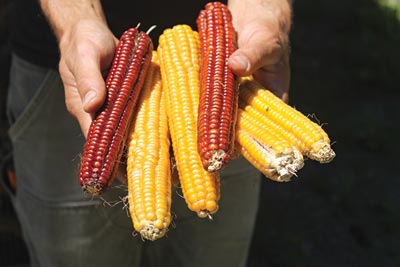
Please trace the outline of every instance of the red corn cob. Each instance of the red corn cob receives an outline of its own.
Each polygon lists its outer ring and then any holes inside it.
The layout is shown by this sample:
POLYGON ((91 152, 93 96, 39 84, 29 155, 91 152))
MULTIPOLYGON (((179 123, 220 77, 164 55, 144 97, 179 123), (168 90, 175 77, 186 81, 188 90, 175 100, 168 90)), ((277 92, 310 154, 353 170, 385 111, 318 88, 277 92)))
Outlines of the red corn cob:
POLYGON ((219 2, 211 2, 206 5, 204 10, 200 11, 197 21, 197 25, 201 43, 200 93, 200 100, 198 114, 198 149, 204 168, 209 171, 216 171, 224 167, 230 159, 234 148, 235 127, 238 102, 238 84, 235 76, 228 66, 228 58, 235 51, 236 47, 235 32, 232 24, 231 15, 226 5, 219 2))
POLYGON ((137 28, 131 28, 124 32, 121 37, 110 70, 106 79, 107 96, 104 104, 95 117, 90 127, 85 145, 84 146, 78 175, 80 184, 85 192, 91 195, 98 195, 104 192, 112 183, 116 174, 125 144, 127 131, 133 111, 143 84, 146 73, 151 60, 153 47, 152 41, 146 33, 137 31, 137 28))

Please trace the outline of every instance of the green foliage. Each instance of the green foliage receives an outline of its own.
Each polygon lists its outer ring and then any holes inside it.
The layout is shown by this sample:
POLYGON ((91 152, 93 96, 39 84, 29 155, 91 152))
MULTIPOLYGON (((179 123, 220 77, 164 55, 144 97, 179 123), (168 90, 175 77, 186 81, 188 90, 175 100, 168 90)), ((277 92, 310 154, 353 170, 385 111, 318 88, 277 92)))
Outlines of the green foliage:
POLYGON ((399 19, 400 19, 400 0, 378 0, 379 4, 383 7, 386 7, 394 11, 399 19))

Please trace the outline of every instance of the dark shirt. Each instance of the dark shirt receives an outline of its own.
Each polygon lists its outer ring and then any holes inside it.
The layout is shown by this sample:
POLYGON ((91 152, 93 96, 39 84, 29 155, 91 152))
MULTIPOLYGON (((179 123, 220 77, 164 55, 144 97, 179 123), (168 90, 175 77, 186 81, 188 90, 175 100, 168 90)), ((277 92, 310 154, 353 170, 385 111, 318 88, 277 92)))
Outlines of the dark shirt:
MULTIPOLYGON (((159 36, 165 28, 171 27, 177 24, 187 24, 196 29, 195 23, 198 13, 208 1, 200 0, 191 1, 185 0, 159 1, 134 1, 102 0, 103 7, 109 26, 117 38, 121 35, 123 31, 131 27, 135 27, 140 23, 139 29, 146 31, 152 26, 156 24, 156 28, 150 33, 156 48, 159 36)), ((45 17, 41 11, 37 0, 12 0, 9 11, 10 42, 12 50, 19 56, 26 60, 43 67, 57 68, 59 57, 58 46, 54 35, 45 17)))

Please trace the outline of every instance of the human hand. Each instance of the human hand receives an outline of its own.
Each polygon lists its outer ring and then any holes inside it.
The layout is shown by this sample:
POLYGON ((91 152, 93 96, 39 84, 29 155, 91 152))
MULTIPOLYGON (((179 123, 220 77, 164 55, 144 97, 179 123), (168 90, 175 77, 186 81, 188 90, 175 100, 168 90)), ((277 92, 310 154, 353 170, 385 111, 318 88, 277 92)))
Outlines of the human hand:
POLYGON ((232 14, 233 23, 237 33, 238 49, 233 53, 229 59, 229 64, 234 73, 240 76, 246 76, 251 75, 265 87, 269 89, 285 101, 288 101, 288 97, 290 78, 288 35, 290 30, 291 18, 290 4, 288 1, 276 0, 265 1, 243 0, 238 0, 234 1, 228 1, 228 5, 232 14))
POLYGON ((118 41, 109 29, 104 21, 100 20, 91 19, 89 20, 79 20, 73 27, 64 33, 59 42, 60 52, 61 56, 59 66, 59 70, 64 86, 65 96, 65 100, 68 111, 77 119, 86 138, 94 114, 101 106, 105 100, 106 94, 105 82, 102 74, 110 65, 113 58, 116 47, 118 41))

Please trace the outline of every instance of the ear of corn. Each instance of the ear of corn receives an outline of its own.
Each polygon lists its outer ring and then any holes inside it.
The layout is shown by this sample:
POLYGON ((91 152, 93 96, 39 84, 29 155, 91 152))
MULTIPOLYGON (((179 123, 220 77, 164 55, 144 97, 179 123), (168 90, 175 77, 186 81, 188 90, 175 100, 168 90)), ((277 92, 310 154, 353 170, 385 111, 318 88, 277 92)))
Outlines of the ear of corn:
POLYGON ((171 187, 170 144, 169 133, 160 72, 156 52, 153 52, 153 60, 147 74, 145 83, 140 94, 134 119, 129 135, 129 141, 127 157, 127 173, 129 209, 135 230, 141 234, 142 238, 150 240, 155 240, 165 235, 171 222, 171 187))
MULTIPOLYGON (((253 80, 244 78, 240 85, 240 99, 258 111, 259 114, 279 125, 281 130, 281 134, 289 139, 304 154, 311 159, 316 160, 322 163, 328 163, 336 156, 330 145, 330 140, 327 134, 322 128, 321 126, 312 121, 303 114, 290 106, 284 102, 270 91, 262 87, 260 84, 253 80)), ((258 112, 253 112, 254 114, 258 112)))
POLYGON ((198 114, 198 151, 202 160, 204 168, 209 171, 216 171, 224 167, 229 161, 234 148, 234 136, 236 117, 238 93, 238 85, 235 76, 228 66, 228 60, 230 56, 236 49, 235 32, 232 24, 231 15, 226 5, 219 2, 211 2, 206 5, 204 10, 200 11, 197 21, 197 26, 201 42, 200 94, 200 100, 198 114))
POLYGON ((239 105, 241 109, 245 112, 248 117, 256 121, 255 123, 257 127, 261 127, 269 132, 271 132, 281 140, 284 140, 289 143, 303 154, 305 153, 306 147, 304 143, 299 139, 291 132, 286 130, 283 126, 275 122, 268 117, 263 114, 252 106, 245 103, 240 99, 239 101, 240 105, 239 105))
POLYGON ((284 138, 279 131, 275 128, 273 128, 274 124, 266 125, 265 121, 262 122, 251 116, 248 111, 252 108, 244 106, 241 108, 239 108, 238 115, 238 128, 243 130, 247 132, 252 135, 255 139, 261 140, 267 145, 273 149, 277 153, 290 153, 294 148, 291 142, 284 138))
POLYGON ((296 174, 297 171, 303 167, 304 163, 301 152, 286 139, 280 135, 279 131, 272 127, 273 123, 267 127, 263 125, 263 121, 253 118, 246 110, 248 109, 242 104, 240 109, 239 107, 236 139, 239 149, 245 158, 267 177, 276 181, 289 181, 292 176, 296 174))
POLYGON ((174 156, 181 186, 184 198, 190 210, 196 212, 199 217, 207 217, 214 213, 218 210, 218 201, 220 196, 219 181, 219 174, 216 172, 210 173, 203 169, 201 160, 197 150, 197 112, 199 104, 199 63, 200 43, 198 33, 194 31, 187 25, 177 25, 170 29, 165 29, 159 40, 159 45, 158 49, 160 60, 160 66, 163 84, 163 89, 166 95, 166 104, 168 116, 168 120, 171 137, 174 156))
POLYGON ((122 34, 109 74, 106 80, 107 94, 105 103, 97 114, 90 127, 85 145, 84 146, 78 175, 80 184, 85 192, 91 195, 98 195, 104 192, 111 184, 115 177, 124 146, 126 134, 135 105, 142 86, 147 69, 151 59, 151 53, 153 46, 150 38, 146 33, 140 32, 135 28, 131 28, 122 34))

